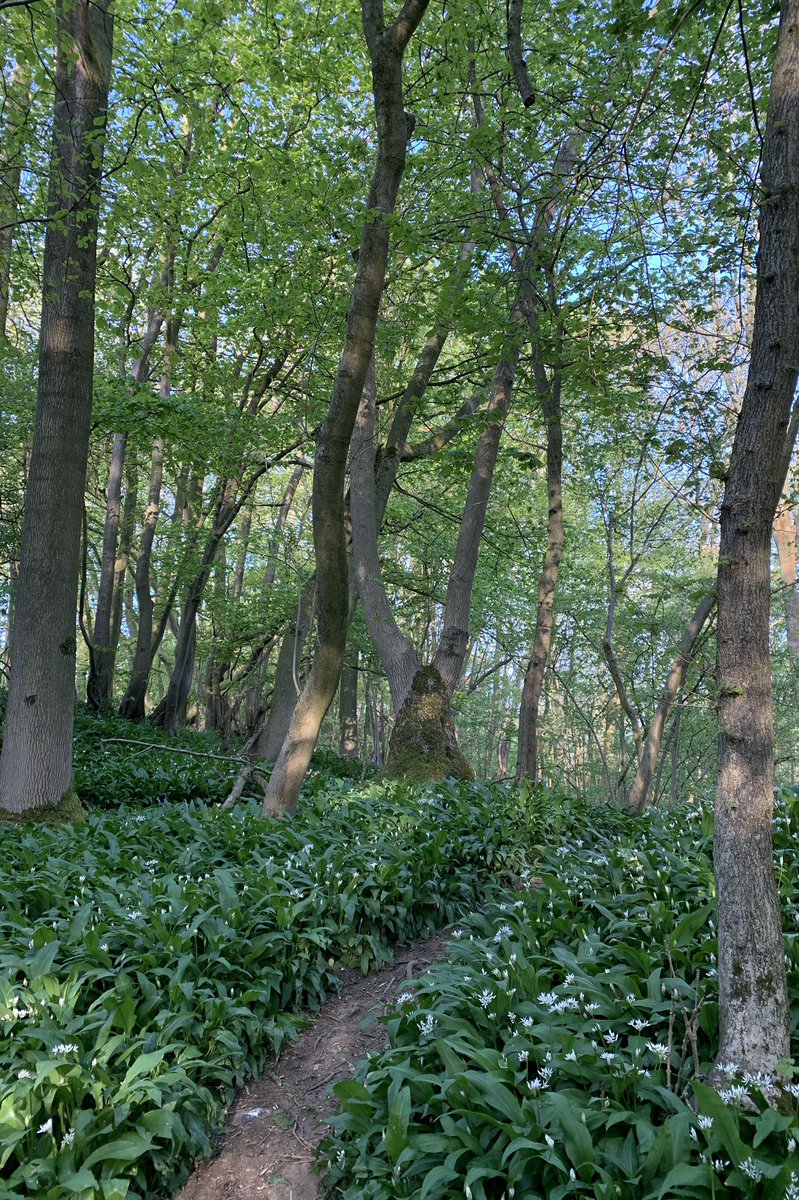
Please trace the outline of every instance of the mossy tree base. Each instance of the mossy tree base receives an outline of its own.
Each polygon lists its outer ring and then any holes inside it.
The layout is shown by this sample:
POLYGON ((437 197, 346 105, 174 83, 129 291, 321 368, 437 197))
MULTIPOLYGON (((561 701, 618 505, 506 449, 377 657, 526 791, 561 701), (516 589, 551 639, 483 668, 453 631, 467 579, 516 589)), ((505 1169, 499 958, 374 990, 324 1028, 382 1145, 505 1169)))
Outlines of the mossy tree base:
POLYGON ((56 805, 46 805, 20 812, 13 812, 0 808, 0 825, 22 825, 32 822, 54 826, 60 826, 72 823, 85 823, 88 815, 73 787, 69 787, 56 805))
POLYGON ((419 669, 414 678, 410 693, 400 711, 390 740, 388 758, 384 771, 385 777, 413 782, 422 782, 450 777, 467 780, 474 780, 474 772, 459 748, 452 719, 448 694, 438 670, 432 664, 419 669))

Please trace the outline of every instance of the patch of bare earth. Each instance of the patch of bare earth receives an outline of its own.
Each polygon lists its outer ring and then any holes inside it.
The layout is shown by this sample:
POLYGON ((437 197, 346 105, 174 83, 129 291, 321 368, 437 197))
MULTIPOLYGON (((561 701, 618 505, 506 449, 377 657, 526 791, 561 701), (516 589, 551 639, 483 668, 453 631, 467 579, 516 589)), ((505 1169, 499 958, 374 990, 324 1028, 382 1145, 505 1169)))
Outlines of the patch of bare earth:
POLYGON ((331 1089, 335 1082, 352 1076, 357 1062, 385 1046, 385 1026, 377 1018, 391 1007, 397 995, 432 962, 443 955, 448 933, 443 931, 433 938, 399 951, 393 965, 365 977, 354 969, 341 970, 342 991, 323 1006, 314 1022, 276 1061, 270 1061, 263 1075, 245 1088, 230 1111, 218 1155, 195 1170, 177 1200, 315 1200, 319 1193, 320 1182, 314 1170, 316 1148, 326 1131, 326 1118, 335 1111, 336 1101, 331 1089))

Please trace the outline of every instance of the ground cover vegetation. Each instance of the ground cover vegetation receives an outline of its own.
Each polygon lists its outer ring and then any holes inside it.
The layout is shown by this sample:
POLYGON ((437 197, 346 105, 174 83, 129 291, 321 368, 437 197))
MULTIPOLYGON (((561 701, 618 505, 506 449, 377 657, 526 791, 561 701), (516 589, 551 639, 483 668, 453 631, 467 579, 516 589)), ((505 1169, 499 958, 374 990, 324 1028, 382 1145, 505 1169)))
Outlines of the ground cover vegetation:
POLYGON ((225 815, 200 803, 122 807, 121 813, 96 810, 84 825, 49 831, 33 827, 3 831, 0 1034, 0 1196, 91 1200, 172 1195, 197 1157, 210 1154, 213 1135, 236 1091, 302 1023, 301 1010, 315 1007, 336 984, 335 965, 354 962, 364 970, 390 960, 393 946, 424 935, 474 908, 492 888, 522 872, 528 849, 543 833, 518 796, 500 787, 449 788, 413 793, 400 786, 356 786, 318 774, 307 795, 303 818, 289 826, 266 827, 245 804, 225 815))
MULTIPOLYGON (((791 1082, 775 1104, 775 1078, 747 1074, 735 1063, 724 1064, 718 1090, 709 1085, 718 1043, 717 937, 712 864, 712 814, 704 807, 632 820, 612 808, 537 798, 550 812, 549 839, 539 847, 521 886, 458 925, 447 960, 433 965, 420 988, 403 996, 387 1020, 390 1047, 364 1065, 357 1079, 337 1085, 343 1108, 324 1147, 329 1196, 348 1198, 447 1198, 552 1200, 573 1196, 650 1200, 671 1197, 790 1200, 799 1193, 799 1083, 791 1082)), ((775 847, 787 929, 795 927, 797 794, 789 791, 780 796, 775 823, 775 847)), ((785 939, 794 1033, 799 1009, 799 956, 795 932, 785 939)))

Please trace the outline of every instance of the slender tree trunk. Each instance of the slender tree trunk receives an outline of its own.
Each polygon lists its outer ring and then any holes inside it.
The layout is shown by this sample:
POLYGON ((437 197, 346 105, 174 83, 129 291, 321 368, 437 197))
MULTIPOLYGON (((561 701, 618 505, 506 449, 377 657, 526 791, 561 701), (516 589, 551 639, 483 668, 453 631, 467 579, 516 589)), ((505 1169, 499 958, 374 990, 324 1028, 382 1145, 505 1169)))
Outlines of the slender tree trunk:
POLYGON ((716 603, 715 593, 703 597, 689 621, 669 670, 665 687, 657 706, 648 730, 635 776, 627 801, 630 809, 641 813, 647 805, 650 787, 660 751, 663 735, 671 709, 682 688, 687 670, 692 660, 699 637, 716 603))
POLYGON ((111 629, 111 645, 116 656, 121 630, 128 563, 129 563, 136 520, 136 513, 138 502, 138 472, 134 458, 128 458, 125 475, 125 488, 117 558, 115 562, 114 575, 111 629))
POLYGON ((797 585, 797 557, 796 528, 792 511, 782 502, 778 507, 773 528, 774 538, 777 546, 782 580, 785 589, 784 597, 787 643, 791 662, 795 670, 799 669, 799 589, 797 585))
POLYGON ((300 592, 296 612, 284 631, 278 656, 268 719, 252 750, 253 758, 262 758, 273 763, 277 761, 287 734, 290 728, 300 689, 300 664, 305 644, 313 623, 316 592, 316 575, 309 579, 300 592))
POLYGON ((22 139, 30 93, 30 82, 26 67, 16 66, 4 97, 3 121, 0 127, 0 213, 0 347, 6 339, 11 286, 11 265, 14 225, 18 214, 20 182, 24 157, 22 139))
POLYGON ((339 713, 340 731, 339 748, 342 756, 348 758, 357 758, 359 753, 357 701, 358 697, 358 656, 355 650, 353 662, 345 662, 342 669, 339 693, 339 713))
POLYGON ((312 499, 318 595, 318 648, 307 684, 296 705, 291 727, 265 792, 264 815, 294 812, 323 719, 336 692, 345 647, 349 608, 348 574, 344 520, 344 485, 348 449, 368 366, 372 357, 377 316, 385 278, 389 244, 389 217, 393 213, 405 164, 406 152, 414 121, 403 109, 403 53, 427 6, 427 0, 406 0, 392 25, 385 27, 382 0, 362 0, 363 25, 371 59, 378 138, 377 164, 366 207, 373 216, 362 228, 357 268, 348 315, 346 339, 329 411, 318 436, 312 499))
POLYGON ((116 556, 121 510, 122 485, 127 434, 115 434, 109 473, 104 531, 93 636, 93 651, 87 683, 87 700, 89 707, 97 711, 110 709, 112 702, 114 663, 115 654, 111 641, 111 628, 116 556))
POLYGON ((23 812, 59 803, 71 787, 76 637, 76 603, 84 493, 90 431, 94 357, 94 309, 97 228, 101 167, 112 50, 113 23, 108 0, 75 0, 58 6, 53 133, 47 227, 45 238, 37 404, 29 483, 26 496, 14 647, 14 658, 0 767, 0 805, 11 812, 23 812))
POLYGON ((533 652, 526 671, 521 698, 516 776, 518 781, 525 779, 535 782, 537 775, 539 707, 554 633, 556 596, 565 536, 563 513, 562 480, 563 449, 559 378, 548 387, 542 403, 547 432, 547 470, 548 524, 547 545, 539 584, 536 628, 533 652))
MULTIPOLYGON (((151 591, 151 566, 152 550, 158 519, 160 514, 163 471, 164 439, 158 435, 153 442, 147 504, 142 530, 141 542, 136 562, 135 580, 138 615, 137 639, 130 679, 119 709, 121 716, 133 721, 142 721, 145 714, 145 700, 154 651, 154 602, 151 591)), ((162 379, 162 395, 166 385, 162 379)))
POLYGON ((786 434, 799 371, 799 0, 784 0, 762 155, 762 193, 756 298, 750 367, 722 504, 718 585, 718 675, 720 755, 716 811, 715 861, 719 915, 718 962, 720 1024, 719 1063, 733 1061, 741 1071, 778 1073, 778 1064, 790 1056, 790 1023, 780 905, 773 860, 772 828, 774 775, 773 714, 769 641, 771 527, 784 482, 786 434))

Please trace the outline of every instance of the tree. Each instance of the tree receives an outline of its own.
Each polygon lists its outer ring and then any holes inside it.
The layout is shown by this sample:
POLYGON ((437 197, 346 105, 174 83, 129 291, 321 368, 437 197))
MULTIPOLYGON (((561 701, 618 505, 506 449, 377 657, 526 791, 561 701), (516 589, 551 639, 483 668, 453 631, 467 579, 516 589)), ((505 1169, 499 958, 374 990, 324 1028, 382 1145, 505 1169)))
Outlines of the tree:
POLYGON ((787 470, 786 436, 799 373, 799 0, 783 0, 762 155, 760 230, 751 360, 721 508, 721 534, 717 590, 718 618, 719 772, 716 805, 715 863, 719 916, 718 964, 720 1021, 719 1063, 735 1062, 739 1071, 779 1073, 779 1064, 790 1056, 790 1022, 779 897, 773 864, 772 833, 774 775, 773 714, 769 636, 772 524, 787 470))
POLYGON ((70 794, 76 645, 75 620, 79 553, 91 415, 94 362, 94 304, 99 193, 113 38, 112 0, 61 0, 58 6, 52 146, 43 275, 37 407, 25 511, 14 637, 15 668, 10 685, 0 769, 0 805, 11 813, 58 806, 70 794))
POLYGON ((370 53, 378 138, 377 163, 367 203, 368 212, 362 231, 347 323, 347 334, 329 410, 318 436, 313 482, 313 510, 317 581, 318 647, 306 686, 297 703, 291 725, 263 798, 265 815, 295 812, 299 792, 325 715, 335 695, 344 654, 349 608, 348 574, 344 520, 344 482, 349 444, 366 373, 372 359, 377 314, 384 285, 389 245, 389 218, 394 211, 414 122, 403 105, 402 72, 404 52, 427 7, 427 0, 407 0, 390 26, 385 25, 382 0, 362 0, 363 28, 370 53))

